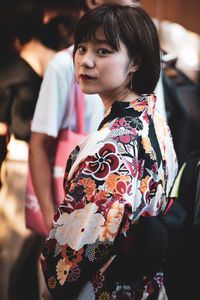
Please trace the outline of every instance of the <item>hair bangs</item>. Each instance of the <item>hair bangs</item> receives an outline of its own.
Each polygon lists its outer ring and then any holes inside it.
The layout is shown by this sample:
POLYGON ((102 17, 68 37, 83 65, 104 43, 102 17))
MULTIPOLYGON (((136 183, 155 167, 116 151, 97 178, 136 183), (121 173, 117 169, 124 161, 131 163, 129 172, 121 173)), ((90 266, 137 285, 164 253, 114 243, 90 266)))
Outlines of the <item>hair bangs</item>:
POLYGON ((86 42, 98 40, 97 35, 98 30, 101 30, 105 36, 105 38, 109 45, 114 49, 118 51, 120 48, 120 40, 119 33, 120 31, 117 20, 115 15, 114 15, 112 10, 107 10, 106 13, 103 9, 97 14, 95 9, 93 14, 91 10, 89 14, 84 15, 80 21, 75 31, 74 38, 74 45, 75 43, 74 51, 74 55, 76 51, 79 43, 86 42))
POLYGON ((82 42, 97 42, 101 41, 101 35, 114 50, 119 51, 121 42, 126 46, 130 60, 138 66, 137 70, 134 74, 134 79, 131 86, 131 89, 138 94, 151 93, 154 91, 160 75, 160 51, 159 38, 156 26, 149 15, 140 7, 135 7, 116 5, 103 5, 88 12, 82 17, 75 31, 75 41, 74 54, 76 53, 78 45, 82 42))

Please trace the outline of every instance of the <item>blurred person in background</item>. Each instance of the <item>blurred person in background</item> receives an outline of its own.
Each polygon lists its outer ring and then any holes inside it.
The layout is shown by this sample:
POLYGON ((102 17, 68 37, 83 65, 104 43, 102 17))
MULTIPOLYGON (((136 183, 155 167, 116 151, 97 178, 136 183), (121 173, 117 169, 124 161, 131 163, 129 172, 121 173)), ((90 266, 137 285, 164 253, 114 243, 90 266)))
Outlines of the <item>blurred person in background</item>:
MULTIPOLYGON (((11 59, 12 60, 15 56, 15 52, 12 46, 12 37, 11 32, 12 28, 11 23, 11 15, 9 12, 8 6, 3 2, 1 2, 0 5, 0 60, 0 85, 2 81, 3 83, 4 73, 4 66, 8 66, 7 65, 11 59)), ((7 123, 4 122, 4 119, 1 119, 0 122, 0 169, 1 171, 1 166, 6 156, 7 152, 7 144, 9 140, 8 129, 7 123)), ((4 106, 8 105, 4 99, 6 96, 5 89, 0 88, 0 113, 2 116, 1 110, 4 111, 4 106)), ((1 176, 1 172, 0 174, 0 189, 2 185, 1 176)))
MULTIPOLYGON (((8 64, 9 60, 13 58, 14 54, 11 48, 11 34, 10 36, 11 29, 8 8, 3 4, 5 3, 0 3, 0 63, 0 67, 1 65, 0 72, 0 115, 2 110, 4 110, 4 104, 5 106, 4 98, 6 95, 5 89, 1 87, 2 77, 5 74, 2 71, 4 64, 8 64)), ((3 208, 6 204, 6 198, 4 202, 0 201, 0 268, 3 272, 5 280, 1 277, 0 282, 0 299, 6 299, 5 283, 7 287, 7 283, 9 276, 10 269, 9 260, 9 256, 13 252, 4 251, 3 245, 6 240, 7 242, 7 235, 10 230, 10 225, 8 222, 7 215, 3 208)), ((5 159, 7 152, 7 145, 9 138, 7 134, 7 124, 5 124, 3 119, 0 123, 0 191, 2 186, 2 181, 1 168, 2 164, 5 159)))
POLYGON ((26 230, 24 223, 24 197, 26 182, 27 168, 28 146, 30 135, 30 127, 42 79, 47 65, 54 55, 55 51, 47 47, 42 43, 41 36, 43 25, 43 10, 33 1, 29 1, 8 2, 1 4, 4 10, 4 19, 0 20, 5 23, 1 25, 1 46, 3 56, 0 57, 1 61, 0 76, 0 114, 1 130, 1 140, 7 141, 4 144, 4 157, 0 160, 4 160, 1 172, 2 186, 0 193, 0 210, 1 218, 0 246, 1 250, 0 255, 0 262, 2 274, 0 281, 0 298, 4 300, 11 299, 39 299, 38 266, 37 258, 39 254, 40 237, 34 235, 28 230, 26 230), (4 33, 9 27, 9 33, 7 41, 4 33), (2 228, 6 229, 6 235, 5 233, 2 228))
MULTIPOLYGON (((5 160, 2 173, 3 185, 0 196, 1 211, 6 216, 5 227, 7 227, 7 234, 2 241, 1 246, 2 250, 2 254, 1 258, 4 265, 5 275, 1 281, 2 288, 0 293, 2 293, 2 299, 31 299, 36 300, 41 298, 40 292, 42 283, 38 277, 38 259, 40 252, 41 243, 43 238, 25 228, 24 223, 24 197, 26 182, 28 145, 30 137, 30 128, 33 114, 37 100, 40 86, 46 67, 55 54, 55 50, 50 49, 43 42, 44 35, 43 24, 45 18, 43 9, 37 1, 19 1, 18 3, 14 3, 13 6, 8 5, 8 14, 12 6, 11 23, 12 27, 12 37, 15 54, 12 60, 5 61, 1 70, 1 80, 0 85, 1 89, 0 116, 0 120, 5 129, 4 133, 10 134, 11 138, 8 147, 8 153, 5 160), (3 262, 3 256, 7 258, 6 262, 3 262), (15 217, 15 224, 10 221, 15 217), (15 247, 12 246, 14 241, 15 247)), ((74 18, 79 15, 80 10, 75 1, 68 1, 65 5, 65 10, 72 14, 74 18)), ((52 36, 51 42, 54 49, 58 49, 52 36)), ((68 36, 69 40, 65 40, 67 46, 71 44, 71 36, 68 36)), ((70 23, 69 33, 72 28, 70 23)), ((60 6, 58 2, 57 7, 60 6)))
POLYGON ((69 1, 62 0, 58 0, 48 1, 49 0, 41 2, 44 10, 44 23, 43 42, 49 47, 57 51, 64 49, 68 47, 73 44, 73 35, 74 29, 81 14, 82 14, 82 10, 77 0, 67 0, 69 1))

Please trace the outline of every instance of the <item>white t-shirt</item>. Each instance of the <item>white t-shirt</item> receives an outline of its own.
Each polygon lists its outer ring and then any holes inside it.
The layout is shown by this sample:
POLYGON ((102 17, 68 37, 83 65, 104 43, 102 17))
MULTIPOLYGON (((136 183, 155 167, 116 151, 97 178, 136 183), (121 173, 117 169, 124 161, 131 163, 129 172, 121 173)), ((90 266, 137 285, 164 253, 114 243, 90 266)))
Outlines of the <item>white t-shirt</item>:
POLYGON ((167 117, 165 105, 164 92, 162 80, 162 75, 161 75, 158 82, 156 87, 155 89, 155 93, 157 97, 158 100, 156 102, 156 108, 163 117, 165 120, 166 121, 167 121, 167 117))
MULTIPOLYGON (((31 127, 31 131, 40 133, 44 133, 50 136, 57 137, 58 133, 61 128, 68 128, 69 115, 67 107, 70 98, 72 82, 74 78, 74 67, 72 55, 68 53, 73 51, 73 45, 67 50, 62 50, 56 54, 48 65, 41 86, 39 96, 37 102, 31 127)), ((97 129, 104 115, 104 106, 99 96, 95 94, 96 95, 85 95, 85 119, 84 117, 85 125, 85 132, 92 132, 97 129)), ((75 124, 75 120, 72 120, 72 128, 75 124)))

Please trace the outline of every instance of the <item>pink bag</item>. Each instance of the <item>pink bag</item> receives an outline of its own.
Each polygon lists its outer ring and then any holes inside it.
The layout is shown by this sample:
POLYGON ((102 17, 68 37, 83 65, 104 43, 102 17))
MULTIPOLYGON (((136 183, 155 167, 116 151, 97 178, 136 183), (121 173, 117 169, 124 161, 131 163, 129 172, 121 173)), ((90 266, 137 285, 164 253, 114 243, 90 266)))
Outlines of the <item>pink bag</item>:
MULTIPOLYGON (((68 158, 73 149, 84 139, 86 135, 84 132, 84 95, 80 90, 76 83, 74 83, 74 88, 71 94, 70 104, 69 111, 69 125, 68 129, 62 129, 59 133, 55 145, 55 155, 53 165, 53 194, 54 202, 56 206, 60 205, 63 202, 64 198, 63 181, 66 164, 68 158), (71 127, 72 119, 75 114, 76 118, 76 123, 77 127, 74 132, 71 127)), ((48 232, 44 223, 43 216, 36 196, 34 190, 31 178, 30 170, 28 170, 28 176, 26 189, 25 202, 25 219, 26 227, 31 229, 43 236, 47 236, 48 232)))
POLYGON ((86 136, 84 129, 84 94, 80 90, 79 86, 75 82, 74 87, 74 96, 72 96, 74 105, 70 107, 69 128, 60 130, 57 140, 56 145, 56 149, 53 167, 53 188, 55 203, 60 204, 64 199, 63 181, 66 164, 68 158, 70 154, 75 148, 86 136), (71 130, 72 118, 74 114, 76 118, 76 131, 71 130))

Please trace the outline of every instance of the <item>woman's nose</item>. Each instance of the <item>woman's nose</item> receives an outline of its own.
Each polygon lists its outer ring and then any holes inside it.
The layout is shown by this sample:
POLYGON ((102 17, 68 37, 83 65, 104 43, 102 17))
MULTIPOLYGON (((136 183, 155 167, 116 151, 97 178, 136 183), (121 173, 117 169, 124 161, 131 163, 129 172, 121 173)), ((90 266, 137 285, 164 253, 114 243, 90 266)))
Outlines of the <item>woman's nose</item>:
POLYGON ((88 68, 93 68, 95 64, 93 55, 89 53, 85 53, 85 54, 82 59, 82 62, 81 63, 83 67, 88 68))

